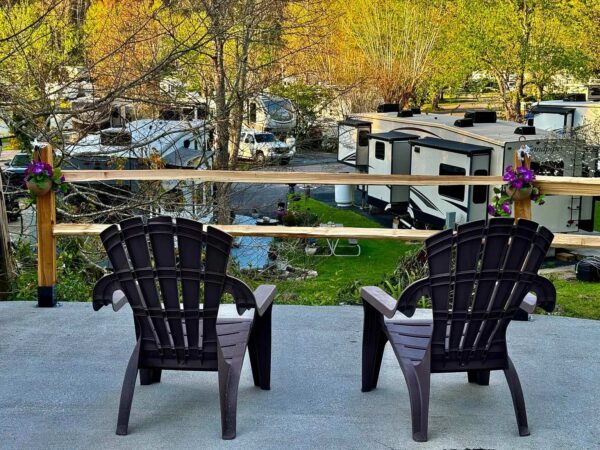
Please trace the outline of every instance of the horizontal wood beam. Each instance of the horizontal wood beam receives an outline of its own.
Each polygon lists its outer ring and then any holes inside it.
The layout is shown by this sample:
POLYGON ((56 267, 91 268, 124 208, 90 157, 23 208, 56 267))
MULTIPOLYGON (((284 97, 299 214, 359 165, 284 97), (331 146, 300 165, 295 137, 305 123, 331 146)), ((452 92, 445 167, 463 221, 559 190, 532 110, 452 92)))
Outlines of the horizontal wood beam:
MULTIPOLYGON (((439 231, 425 230, 392 229, 372 228, 337 227, 294 227, 272 226, 234 225, 211 225, 235 236, 266 237, 296 238, 369 239, 414 241, 422 241, 439 231)), ((552 247, 569 248, 600 248, 600 236, 594 235, 556 233, 554 239, 552 247)), ((110 226, 105 224, 76 224, 67 223, 54 225, 54 235, 58 237, 63 236, 92 236, 99 235, 102 231, 110 226)))
MULTIPOLYGON (((327 185, 346 184, 357 185, 503 185, 502 177, 496 176, 436 176, 414 175, 378 175, 358 173, 289 172, 261 171, 232 171, 210 170, 204 171, 180 169, 163 169, 161 170, 67 170, 63 172, 67 182, 120 181, 133 180, 139 181, 166 180, 195 180, 215 182, 249 183, 254 184, 304 184, 327 185)), ((600 178, 566 177, 557 177, 539 176, 536 184, 541 188, 543 193, 550 195, 571 195, 600 196, 600 178)))

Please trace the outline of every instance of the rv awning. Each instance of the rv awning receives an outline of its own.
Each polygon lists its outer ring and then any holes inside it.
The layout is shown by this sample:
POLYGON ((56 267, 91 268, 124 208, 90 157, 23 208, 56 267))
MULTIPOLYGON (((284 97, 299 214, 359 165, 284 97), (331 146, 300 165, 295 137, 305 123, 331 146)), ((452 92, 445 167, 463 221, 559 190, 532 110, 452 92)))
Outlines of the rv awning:
POLYGON ((346 119, 338 122, 338 125, 343 125, 356 126, 354 127, 361 126, 370 126, 371 122, 358 119, 348 118, 346 119))
POLYGON ((413 140, 410 142, 412 146, 420 146, 469 155, 491 153, 492 148, 478 145, 462 143, 462 142, 441 139, 437 138, 426 137, 418 140, 413 140))
POLYGON ((398 141, 403 141, 417 139, 420 137, 418 136, 396 131, 391 131, 384 133, 378 133, 368 134, 368 139, 375 139, 383 141, 391 142, 398 141))
POLYGON ((165 164, 169 166, 180 167, 187 167, 190 162, 202 155, 201 151, 191 148, 179 148, 174 151, 162 157, 165 164))
POLYGON ((554 114, 559 114, 564 115, 575 112, 575 108, 557 106, 543 105, 534 105, 530 111, 535 114, 547 113, 554 114))

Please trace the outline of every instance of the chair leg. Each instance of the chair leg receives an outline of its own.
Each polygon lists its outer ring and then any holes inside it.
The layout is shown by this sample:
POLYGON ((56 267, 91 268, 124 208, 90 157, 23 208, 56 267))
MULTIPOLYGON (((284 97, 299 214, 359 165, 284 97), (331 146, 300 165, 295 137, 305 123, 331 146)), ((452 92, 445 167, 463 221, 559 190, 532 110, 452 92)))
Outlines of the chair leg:
POLYGON ((526 409, 521 385, 519 380, 517 372, 510 358, 508 358, 508 368, 503 370, 509 386, 512 398, 520 436, 526 436, 530 435, 527 419, 526 409))
POLYGON ((218 372, 222 430, 222 439, 229 440, 236 438, 236 425, 237 397, 243 359, 235 358, 229 362, 225 361, 221 349, 219 349, 218 372))
POLYGON ((411 360, 399 361, 405 378, 409 393, 411 412, 413 440, 417 442, 426 442, 428 430, 428 415, 430 391, 430 363, 428 356, 418 366, 414 366, 411 360))
POLYGON ((140 377, 140 385, 149 385, 160 382, 162 370, 160 369, 139 369, 140 377))
POLYGON ((489 386, 490 372, 489 370, 480 370, 476 371, 468 371, 468 383, 476 383, 482 386, 489 386))
POLYGON ((272 306, 261 316, 256 315, 248 345, 248 349, 254 382, 255 386, 259 387, 264 390, 270 390, 271 360, 271 324, 272 306))
POLYGON ((130 358, 125 374, 122 388, 119 408, 116 435, 127 435, 129 419, 137 375, 138 367, 140 345, 140 341, 139 339, 130 358))
POLYGON ((375 310, 372 306, 363 301, 364 311, 363 333, 362 356, 362 392, 368 392, 376 388, 385 346, 387 342, 387 337, 381 329, 383 320, 380 313, 375 310))

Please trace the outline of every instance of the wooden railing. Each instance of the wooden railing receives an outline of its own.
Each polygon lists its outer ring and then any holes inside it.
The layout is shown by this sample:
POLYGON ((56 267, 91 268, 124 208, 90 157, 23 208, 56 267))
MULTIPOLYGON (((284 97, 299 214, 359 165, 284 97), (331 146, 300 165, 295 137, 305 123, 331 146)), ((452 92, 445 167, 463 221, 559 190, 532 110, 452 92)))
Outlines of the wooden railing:
MULTIPOLYGON (((204 182, 267 184, 296 184, 329 185, 343 184, 358 185, 486 185, 491 186, 503 184, 502 178, 495 176, 434 176, 402 175, 374 175, 350 173, 290 172, 266 171, 202 171, 171 169, 157 170, 65 170, 64 174, 67 182, 82 182, 128 180, 198 180, 204 182)), ((53 193, 37 198, 38 273, 38 305, 43 306, 55 305, 54 288, 57 279, 56 264, 56 237, 82 235, 87 236, 100 234, 108 225, 98 224, 56 224, 55 199, 53 193)), ((293 238, 344 238, 367 239, 390 239, 410 241, 423 241, 436 231, 422 230, 339 227, 298 227, 227 225, 214 225, 230 234, 238 236, 263 236, 293 238)), ((535 183, 546 195, 600 196, 600 178, 592 178, 539 176, 535 183)), ((553 247, 568 248, 600 248, 600 236, 590 235, 556 233, 553 243, 553 247)), ((517 217, 528 218, 529 203, 526 199, 527 204, 521 203, 516 205, 517 217)), ((40 157, 45 162, 52 163, 52 151, 48 146, 40 150, 40 157)))

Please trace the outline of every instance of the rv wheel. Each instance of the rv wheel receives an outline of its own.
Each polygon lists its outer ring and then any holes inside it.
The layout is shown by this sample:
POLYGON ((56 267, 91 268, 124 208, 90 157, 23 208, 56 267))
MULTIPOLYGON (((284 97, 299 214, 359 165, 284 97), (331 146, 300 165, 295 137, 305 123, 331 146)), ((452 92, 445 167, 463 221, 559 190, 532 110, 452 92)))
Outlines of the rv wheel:
POLYGON ((255 162, 259 165, 261 166, 265 164, 265 157, 262 151, 258 151, 255 156, 255 162))

